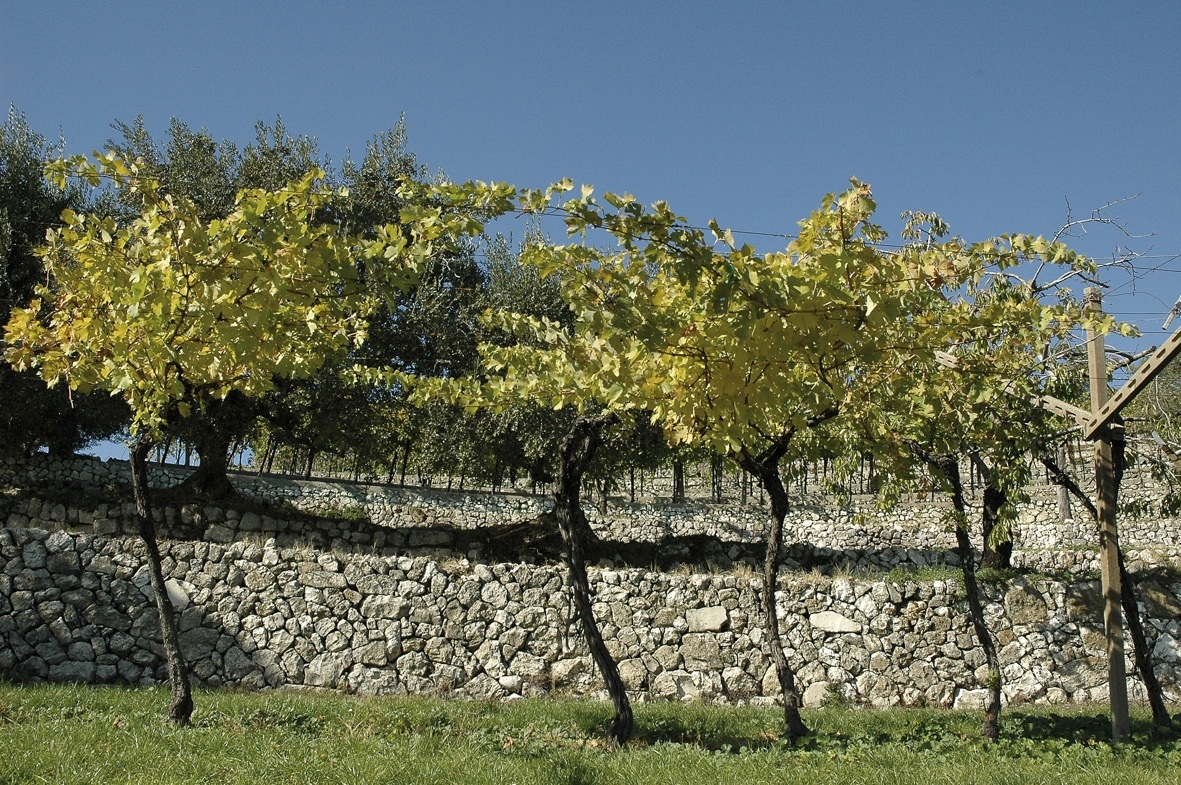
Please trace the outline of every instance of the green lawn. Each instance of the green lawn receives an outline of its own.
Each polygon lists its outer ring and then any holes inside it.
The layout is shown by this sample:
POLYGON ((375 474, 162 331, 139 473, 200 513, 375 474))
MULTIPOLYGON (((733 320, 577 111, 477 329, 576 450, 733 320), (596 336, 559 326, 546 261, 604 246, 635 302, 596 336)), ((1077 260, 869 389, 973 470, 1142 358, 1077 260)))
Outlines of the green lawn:
POLYGON ((978 714, 935 710, 853 711, 829 708, 804 714, 815 735, 793 748, 777 740, 779 711, 649 703, 637 707, 638 737, 622 751, 606 751, 598 741, 611 712, 608 704, 572 701, 524 701, 508 704, 420 699, 362 699, 332 694, 199 692, 192 728, 170 728, 164 721, 164 691, 71 686, 27 687, 0 685, 0 783, 247 783, 255 785, 274 783, 707 783, 1063 783, 1068 784, 1181 783, 1181 741, 1150 741, 1146 711, 1135 712, 1133 739, 1115 749, 1103 741, 1110 725, 1100 709, 1060 711, 1020 708, 1006 712, 1002 742, 989 746, 978 740, 978 714))

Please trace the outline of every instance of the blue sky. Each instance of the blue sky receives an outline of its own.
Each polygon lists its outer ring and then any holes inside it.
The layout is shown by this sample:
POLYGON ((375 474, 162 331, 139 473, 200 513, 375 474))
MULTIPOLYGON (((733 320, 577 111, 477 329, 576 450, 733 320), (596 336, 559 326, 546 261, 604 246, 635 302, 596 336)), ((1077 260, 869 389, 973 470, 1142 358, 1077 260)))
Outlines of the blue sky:
POLYGON ((874 185, 880 221, 896 237, 901 209, 939 211, 968 240, 1013 231, 1053 234, 1072 210, 1077 218, 1113 200, 1139 195, 1110 209, 1136 238, 1096 226, 1074 246, 1102 260, 1123 246, 1149 254, 1142 264, 1162 268, 1137 284, 1114 274, 1104 304, 1158 342, 1164 317, 1181 288, 1181 87, 1181 3, 1040 2, 1036 3, 373 2, 34 3, 0 0, 0 100, 24 111, 30 124, 49 138, 63 134, 71 152, 89 152, 111 136, 110 122, 143 116, 158 136, 173 116, 241 144, 250 140, 254 122, 282 117, 290 132, 316 136, 323 151, 338 160, 405 115, 412 151, 453 179, 495 179, 538 188, 562 177, 669 203, 694 223, 717 219, 763 250, 778 249, 799 220, 853 175, 874 185))

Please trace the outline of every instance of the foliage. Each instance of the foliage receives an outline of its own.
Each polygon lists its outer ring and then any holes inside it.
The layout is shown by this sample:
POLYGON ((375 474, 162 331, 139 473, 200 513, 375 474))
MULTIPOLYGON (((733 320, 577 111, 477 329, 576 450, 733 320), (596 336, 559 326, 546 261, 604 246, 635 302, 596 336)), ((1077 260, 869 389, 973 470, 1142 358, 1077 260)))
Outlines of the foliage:
MULTIPOLYGON (((12 310, 26 305, 34 297, 36 285, 45 279, 43 268, 34 251, 44 240, 47 229, 61 224, 60 213, 65 208, 81 209, 88 201, 87 191, 76 185, 58 189, 43 177, 44 162, 57 150, 30 128, 22 114, 10 107, 6 123, 0 126, 0 320, 6 321, 12 310)), ((51 390, 32 372, 19 373, 0 363, 0 399, 6 403, 0 418, 0 453, 29 454, 46 445, 54 452, 69 453, 121 429, 126 420, 126 410, 102 395, 72 397, 63 389, 51 390)))
POLYGON ((57 161, 47 169, 60 188, 75 177, 95 186, 109 179, 126 201, 136 195, 141 205, 138 218, 123 226, 106 216, 64 212, 65 226, 50 233, 42 255, 57 287, 37 290, 50 314, 42 321, 42 301, 14 312, 6 329, 9 361, 19 369, 36 367, 44 378, 83 392, 100 388, 126 397, 133 411, 133 428, 159 435, 166 424, 189 415, 202 395, 220 400, 233 391, 254 398, 274 388, 275 379, 311 375, 330 357, 362 341, 372 302, 358 278, 356 254, 388 260, 380 269, 389 286, 406 286, 417 273, 422 258, 404 254, 409 242, 400 230, 383 232, 375 241, 357 241, 314 221, 316 211, 325 207, 334 194, 316 185, 323 173, 313 170, 279 191, 244 190, 237 196, 235 210, 224 219, 202 220, 195 202, 162 192, 159 181, 141 174, 138 165, 111 154, 57 161))

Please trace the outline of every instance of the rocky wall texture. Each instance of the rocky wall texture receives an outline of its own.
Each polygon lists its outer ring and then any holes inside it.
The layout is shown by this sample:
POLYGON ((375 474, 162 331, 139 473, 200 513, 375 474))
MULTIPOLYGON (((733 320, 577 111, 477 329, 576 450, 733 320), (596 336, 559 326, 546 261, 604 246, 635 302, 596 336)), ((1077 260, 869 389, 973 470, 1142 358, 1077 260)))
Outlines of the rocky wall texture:
MULTIPOLYGON (((165 541, 162 545, 170 595, 179 612, 180 642, 199 684, 261 688, 291 686, 344 689, 367 694, 435 693, 495 699, 563 693, 600 695, 600 683, 574 622, 563 568, 339 553, 310 547, 282 548, 272 539, 260 542, 165 541)), ((143 548, 135 538, 25 527, 0 529, 0 674, 16 680, 148 684, 164 682, 165 672, 143 548)), ((980 702, 984 662, 955 582, 867 582, 797 577, 783 581, 777 594, 787 650, 809 705, 834 695, 855 704, 965 706, 980 702)), ((742 574, 672 574, 635 570, 594 569, 591 576, 597 617, 626 682, 638 697, 766 702, 774 700, 775 685, 759 622, 760 579, 742 574)), ((1065 702, 1103 699, 1106 679, 1097 584, 1018 580, 988 589, 987 617, 999 643, 1009 701, 1065 702)), ((1160 583, 1144 591, 1147 626, 1165 690, 1176 701, 1181 662, 1181 583, 1160 583)))
MULTIPOLYGON (((452 492, 235 474, 232 481, 245 497, 332 517, 313 523, 209 505, 171 511, 163 535, 221 543, 274 537, 279 547, 304 545, 385 555, 412 553, 446 558, 456 547, 455 531, 472 531, 535 522, 551 505, 545 496, 452 492)), ((878 510, 870 502, 842 508, 815 497, 796 501, 785 525, 785 540, 789 545, 785 568, 831 573, 958 564, 953 533, 944 522, 947 506, 938 503, 912 504, 892 510, 878 510)), ((602 539, 620 543, 659 543, 670 538, 705 537, 716 541, 708 563, 722 569, 757 558, 749 547, 763 542, 767 511, 756 506, 697 504, 626 504, 613 502, 606 514, 587 509, 592 527, 602 539)), ((1083 576, 1098 569, 1097 538, 1089 519, 1059 521, 1056 501, 1042 489, 1021 508, 1015 534, 1014 566, 1040 572, 1083 576)), ((83 458, 62 462, 40 455, 26 461, 0 463, 0 483, 26 488, 117 488, 127 480, 127 463, 83 458)), ((100 505, 66 514, 65 506, 30 501, 0 502, 0 524, 53 528, 68 524, 102 534, 133 533, 130 505, 100 505)), ((1120 516, 1120 541, 1129 559, 1142 567, 1181 563, 1177 537, 1181 521, 1171 518, 1120 516)), ((151 465, 154 485, 167 486, 178 484, 191 471, 180 467, 151 465)), ((1131 474, 1124 484, 1145 499, 1152 485, 1144 478, 1131 474)), ((486 558, 476 542, 455 554, 477 560, 486 558)))

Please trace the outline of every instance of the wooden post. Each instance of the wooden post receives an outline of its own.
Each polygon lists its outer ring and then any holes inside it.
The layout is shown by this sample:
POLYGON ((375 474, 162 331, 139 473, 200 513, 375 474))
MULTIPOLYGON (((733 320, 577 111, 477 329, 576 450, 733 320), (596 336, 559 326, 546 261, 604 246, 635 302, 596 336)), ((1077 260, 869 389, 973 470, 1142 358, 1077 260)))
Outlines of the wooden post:
MULTIPOLYGON (((1121 598, 1116 511, 1116 484, 1109 431, 1105 429, 1095 435, 1095 466, 1099 520, 1099 546, 1108 662, 1109 684, 1113 742, 1117 742, 1130 732, 1121 598)), ((1092 413, 1099 413, 1107 401, 1107 374, 1104 339, 1100 333, 1087 330, 1092 413)), ((1092 287, 1085 290, 1084 301, 1089 310, 1100 312, 1102 308, 1100 289, 1092 287)))

